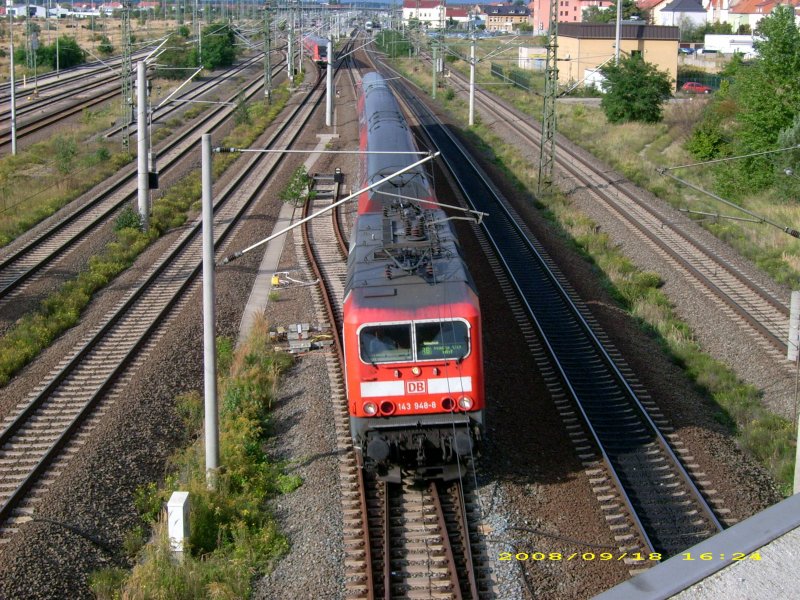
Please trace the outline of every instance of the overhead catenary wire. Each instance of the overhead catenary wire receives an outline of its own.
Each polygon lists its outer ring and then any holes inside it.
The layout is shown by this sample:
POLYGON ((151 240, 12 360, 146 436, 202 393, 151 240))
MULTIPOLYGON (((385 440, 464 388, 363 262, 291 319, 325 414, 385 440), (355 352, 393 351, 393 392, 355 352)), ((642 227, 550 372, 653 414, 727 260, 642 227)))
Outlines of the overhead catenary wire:
POLYGON ((666 169, 657 169, 660 174, 673 179, 684 185, 704 194, 736 210, 743 212, 757 220, 757 222, 767 224, 775 227, 796 238, 800 238, 800 231, 788 226, 785 226, 744 208, 709 191, 704 189, 697 185, 666 172, 666 169))
MULTIPOLYGON (((387 176, 361 189, 315 213, 281 230, 254 244, 223 259, 217 266, 222 266, 240 257, 246 253, 297 227, 308 221, 332 210, 344 203, 404 173, 439 156, 440 152, 437 151, 387 176)), ((224 152, 237 151, 236 149, 217 149, 224 152)), ((264 152, 264 150, 256 150, 259 152, 264 152)))
POLYGON ((754 157, 800 149, 800 144, 773 150, 764 151, 731 157, 727 157, 700 162, 674 166, 675 167, 664 167, 656 169, 659 174, 663 175, 706 195, 734 209, 742 212, 754 218, 756 222, 770 225, 779 229, 795 238, 800 238, 800 231, 791 227, 780 224, 768 218, 753 212, 719 196, 695 184, 671 174, 670 171, 698 166, 704 166, 717 163, 754 157))

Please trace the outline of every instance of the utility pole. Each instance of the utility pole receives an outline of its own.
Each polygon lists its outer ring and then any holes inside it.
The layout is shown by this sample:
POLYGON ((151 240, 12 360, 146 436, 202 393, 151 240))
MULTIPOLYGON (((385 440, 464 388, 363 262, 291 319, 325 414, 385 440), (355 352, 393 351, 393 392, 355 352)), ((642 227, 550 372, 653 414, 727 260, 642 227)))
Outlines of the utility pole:
MULTIPOLYGON (((198 14, 197 27, 197 32, 198 54, 198 66, 202 66, 203 61, 202 56, 202 26, 200 17, 198 14)), ((210 12, 208 11, 204 11, 205 13, 210 12)))
POLYGON ((290 8, 291 12, 289 30, 287 36, 287 72, 290 88, 293 88, 294 84, 294 49, 293 45, 294 29, 294 15, 293 8, 290 8))
POLYGON ((32 31, 30 15, 30 4, 29 0, 26 0, 25 4, 26 42, 26 65, 28 69, 33 68, 33 58, 34 52, 31 45, 31 37, 32 31))
POLYGON ((621 22, 622 4, 622 0, 617 0, 616 28, 615 33, 615 65, 619 65, 620 55, 621 33, 621 22))
POLYGON ((148 139, 148 121, 146 63, 140 60, 137 64, 137 128, 138 148, 137 152, 138 194, 138 207, 144 232, 148 230, 149 222, 149 177, 148 160, 149 156, 148 139))
POLYGON ((132 104, 133 104, 131 79, 132 75, 131 52, 131 35, 130 18, 131 0, 123 0, 122 17, 122 52, 121 75, 122 99, 122 141, 123 151, 127 153, 130 151, 130 125, 132 121, 132 104))
POLYGON ((35 31, 31 35, 30 46, 32 50, 33 57, 34 77, 34 91, 33 96, 38 98, 38 80, 37 57, 37 53, 40 45, 38 35, 35 31))
POLYGON ((333 98, 333 47, 333 43, 331 39, 328 39, 327 44, 327 66, 326 77, 327 81, 326 116, 326 126, 330 127, 332 124, 333 98))
POLYGON ((9 20, 10 52, 10 90, 11 112, 11 133, 12 155, 17 155, 16 119, 16 101, 15 78, 15 73, 13 27, 13 21, 14 17, 10 11, 8 12, 9 20))
POLYGON ((303 72, 303 47, 302 43, 303 35, 303 19, 302 4, 300 4, 298 8, 298 29, 296 37, 296 40, 298 52, 298 62, 297 71, 300 76, 303 72))
POLYGON ((556 102, 558 83, 557 50, 558 2, 550 1, 550 18, 548 35, 546 69, 545 92, 543 102, 543 108, 538 185, 538 193, 541 194, 549 190, 552 185, 555 154, 556 110, 556 102))
POLYGON ((438 65, 437 63, 436 40, 434 39, 432 46, 432 62, 433 66, 432 75, 432 99, 436 99, 437 79, 437 69, 438 65))
POLYGON ((204 374, 204 412, 206 480, 209 489, 216 489, 219 460, 219 437, 216 360, 215 319, 215 302, 213 217, 211 134, 203 134, 201 140, 202 223, 203 287, 204 374))
POLYGON ((265 54, 264 61, 264 95, 269 103, 271 103, 271 66, 270 62, 271 44, 271 28, 269 4, 265 2, 264 15, 264 50, 265 54))
MULTIPOLYGON (((474 125, 474 105, 475 83, 476 51, 476 40, 474 32, 473 33, 470 49, 470 76, 469 99, 469 119, 468 123, 470 127, 474 125)), ((551 0, 551 4, 555 4, 555 0, 551 0)))

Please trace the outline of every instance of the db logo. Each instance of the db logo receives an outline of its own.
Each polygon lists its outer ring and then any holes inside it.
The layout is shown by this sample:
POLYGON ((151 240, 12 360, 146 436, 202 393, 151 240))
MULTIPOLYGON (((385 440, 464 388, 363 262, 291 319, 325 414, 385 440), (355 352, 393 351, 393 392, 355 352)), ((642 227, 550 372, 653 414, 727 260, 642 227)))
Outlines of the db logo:
POLYGON ((407 394, 424 394, 426 391, 426 381, 407 381, 407 394))

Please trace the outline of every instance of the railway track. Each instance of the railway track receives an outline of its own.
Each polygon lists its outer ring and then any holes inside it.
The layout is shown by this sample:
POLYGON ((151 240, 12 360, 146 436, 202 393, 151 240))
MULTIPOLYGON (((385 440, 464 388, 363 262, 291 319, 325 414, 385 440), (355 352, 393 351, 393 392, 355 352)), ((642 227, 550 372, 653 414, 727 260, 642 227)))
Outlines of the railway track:
MULTIPOLYGON (((81 113, 87 108, 101 104, 119 97, 119 73, 113 72, 99 79, 83 82, 65 89, 60 89, 55 93, 37 100, 21 102, 17 109, 17 128, 16 133, 18 141, 34 133, 44 130, 70 116, 81 113)), ((254 56, 238 64, 220 75, 212 77, 179 95, 176 99, 185 102, 191 101, 210 91, 217 84, 236 75, 259 60, 260 56, 254 56)), ((153 112, 153 123, 185 107, 178 103, 174 102, 153 112)), ((11 141, 10 125, 0 130, 0 151, 9 150, 11 141)), ((124 127, 120 125, 111 128, 104 136, 108 138, 121 132, 124 127)), ((132 123, 130 131, 132 135, 136 130, 136 123, 132 123)))
MULTIPOLYGON (((119 66, 122 59, 116 59, 104 65, 86 70, 73 70, 59 77, 47 76, 44 83, 38 85, 36 97, 30 86, 18 87, 16 91, 17 97, 16 116, 17 122, 16 135, 18 141, 63 120, 70 116, 82 113, 84 109, 101 104, 119 96, 119 66)), ((0 133, 0 152, 10 152, 11 141, 10 118, 10 91, 2 99, 3 106, 0 110, 0 121, 4 123, 0 133)), ((138 51, 131 59, 135 61, 145 57, 150 50, 138 51)))
MULTIPOLYGON (((23 115, 32 115, 31 120, 18 120, 16 135, 18 141, 35 133, 43 130, 54 124, 62 121, 66 118, 81 113, 86 109, 103 103, 114 98, 118 98, 120 94, 120 89, 112 84, 98 84, 88 86, 79 90, 71 96, 69 100, 62 98, 53 98, 30 109, 23 112, 23 115), (35 115, 47 107, 52 107, 54 111, 39 115, 35 115), (89 90, 101 85, 105 86, 95 93, 87 94, 89 90)), ((11 144, 11 133, 10 128, 0 132, 0 151, 10 152, 11 144)))
MULTIPOLYGON (((14 242, 0 251, 0 306, 21 295, 29 285, 43 277, 59 264, 75 246, 115 215, 118 210, 135 199, 137 194, 137 174, 135 165, 131 165, 49 218, 24 237, 24 241, 14 242)), ((213 132, 234 113, 235 105, 215 106, 211 111, 199 116, 192 126, 173 136, 158 149, 161 157, 160 168, 162 176, 167 175, 174 169, 179 169, 181 164, 197 147, 197 130, 213 132)), ((261 91, 261 81, 257 76, 245 89, 245 99, 251 99, 261 91)), ((232 105, 239 94, 231 94, 227 99, 232 105)), ((274 70, 281 70, 279 64, 274 70)))
MULTIPOLYGON (((66 69, 62 69, 57 76, 55 72, 46 72, 39 75, 38 81, 39 98, 31 104, 43 102, 55 95, 62 96, 75 90, 100 77, 105 82, 119 77, 119 73, 113 70, 120 68, 122 59, 119 55, 102 62, 93 62, 66 69)), ((17 80, 15 91, 18 97, 31 92, 31 80, 27 80, 24 86, 22 80, 17 80)), ((10 83, 6 82, 0 85, 0 103, 4 104, 10 100, 10 83)), ((148 55, 153 48, 146 48, 132 54, 131 60, 136 61, 148 55)), ((0 110, 0 120, 4 119, 10 111, 10 107, 3 106, 0 110)))
MULTIPOLYGON (((349 421, 340 358, 341 309, 347 272, 346 262, 347 250, 342 223, 352 218, 333 210, 331 218, 320 217, 303 225, 305 260, 311 263, 314 276, 324 283, 324 290, 317 291, 317 302, 325 306, 326 318, 335 323, 337 360, 329 362, 337 421, 337 441, 343 451, 340 460, 344 502, 346 562, 351 580, 347 586, 349 597, 362 598, 479 598, 480 594, 471 557, 475 514, 474 509, 468 518, 460 484, 454 482, 441 490, 435 482, 421 485, 409 481, 399 486, 378 481, 361 469, 353 452, 349 432, 349 421)), ((338 198, 338 186, 328 183, 333 177, 316 178, 315 196, 306 207, 304 217, 328 209, 338 198)))
MULTIPOLYGON (((686 276, 686 280, 691 282, 714 300, 721 312, 734 322, 764 351, 773 355, 779 365, 787 351, 789 309, 786 301, 775 297, 771 292, 747 276, 740 268, 721 257, 697 237, 694 225, 686 226, 685 220, 676 221, 647 199, 642 190, 627 182, 621 181, 605 171, 595 168, 583 152, 557 135, 556 167, 564 176, 579 184, 597 202, 604 206, 662 257, 686 276)), ((528 140, 533 148, 539 148, 541 132, 539 125, 513 107, 476 87, 476 101, 484 105, 501 119, 513 122, 518 133, 528 140)), ((450 80, 466 92, 469 84, 460 74, 453 72, 450 80)), ((786 369, 794 372, 794 365, 786 362, 786 369)))
MULTIPOLYGON (((4 473, 0 493, 0 543, 7 542, 24 522, 31 519, 49 485, 82 442, 93 425, 92 415, 110 405, 137 361, 144 360, 148 346, 158 342, 159 328, 175 307, 186 301, 190 287, 195 284, 201 269, 201 221, 198 217, 173 243, 163 256, 148 269, 144 278, 62 362, 0 425, 0 472, 4 473)), ((215 191, 214 240, 218 250, 236 230, 241 218, 263 191, 265 183, 283 161, 280 154, 251 154, 245 165, 223 189, 215 191)), ((322 99, 318 82, 270 137, 268 147, 290 147, 322 99)))
POLYGON ((607 342, 589 313, 519 217, 452 134, 442 126, 415 96, 398 85, 400 95, 413 109, 435 147, 442 153, 452 175, 472 209, 490 214, 483 222, 482 235, 505 292, 518 298, 515 313, 548 382, 583 419, 585 434, 570 424, 579 453, 591 474, 606 517, 620 542, 621 551, 630 553, 632 566, 640 563, 634 559, 656 553, 669 557, 722 529, 717 517, 648 412, 649 399, 617 355, 606 350, 607 342))
MULTIPOLYGON (((173 101, 166 105, 153 110, 152 123, 156 123, 165 119, 183 108, 183 104, 197 99, 209 92, 216 86, 239 75, 248 68, 263 61, 263 54, 253 56, 242 61, 220 74, 204 80, 197 85, 176 96, 173 101)), ((110 129, 103 135, 107 138, 119 134, 124 127, 120 125, 110 129)), ((275 62, 273 76, 281 70, 285 64, 285 60, 275 62)), ((137 123, 132 123, 130 127, 131 136, 137 131, 137 123)))
POLYGON ((392 598, 437 598, 446 599, 479 598, 481 593, 471 558, 471 539, 463 505, 463 492, 459 482, 444 484, 433 481, 425 482, 405 481, 399 484, 378 482, 368 479, 366 493, 375 587, 375 597, 392 598))
MULTIPOLYGON (((398 486, 378 481, 363 471, 353 450, 349 429, 349 418, 342 371, 343 357, 340 338, 347 252, 345 228, 354 218, 341 207, 328 218, 317 218, 304 224, 304 257, 315 277, 325 283, 315 294, 317 303, 325 307, 326 318, 335 325, 335 355, 327 362, 333 396, 337 444, 340 450, 340 476, 345 527, 344 534, 347 597, 352 598, 479 598, 490 585, 484 578, 476 579, 476 569, 472 559, 473 545, 477 543, 477 514, 471 492, 465 496, 458 482, 441 489, 434 483, 418 485, 410 481, 398 486)), ((327 208, 338 198, 336 189, 318 183, 315 196, 306 209, 311 215, 327 208)), ((355 202, 343 205, 354 211, 355 202)))

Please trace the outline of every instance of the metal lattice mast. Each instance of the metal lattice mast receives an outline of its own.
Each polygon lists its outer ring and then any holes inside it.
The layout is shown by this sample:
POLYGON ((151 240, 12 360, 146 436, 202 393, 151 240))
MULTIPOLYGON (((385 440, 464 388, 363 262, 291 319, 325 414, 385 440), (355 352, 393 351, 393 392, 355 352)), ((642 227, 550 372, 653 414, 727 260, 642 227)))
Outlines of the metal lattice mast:
POLYGON ((130 151, 130 127, 132 120, 132 109, 133 103, 132 92, 131 35, 130 14, 131 4, 131 0, 123 0, 122 17, 122 53, 121 76, 122 100, 122 144, 124 153, 130 151))
POLYGON ((555 155, 556 111, 556 101, 558 86, 557 48, 558 4, 555 0, 550 0, 550 16, 547 47, 546 70, 545 91, 544 95, 538 185, 538 193, 541 194, 546 191, 552 186, 555 155))

